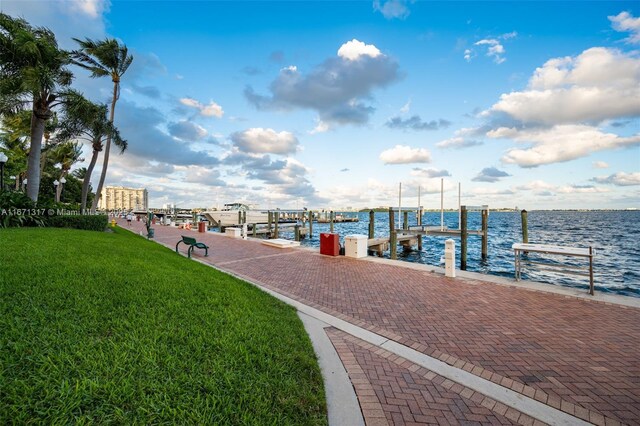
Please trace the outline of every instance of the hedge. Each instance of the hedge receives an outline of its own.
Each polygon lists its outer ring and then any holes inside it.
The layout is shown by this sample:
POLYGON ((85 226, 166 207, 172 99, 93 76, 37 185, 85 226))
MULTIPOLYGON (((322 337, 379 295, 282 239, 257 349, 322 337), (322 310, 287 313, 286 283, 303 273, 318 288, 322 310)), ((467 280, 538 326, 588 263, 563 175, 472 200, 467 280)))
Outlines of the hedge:
POLYGON ((104 231, 108 224, 108 215, 58 215, 47 218, 45 226, 52 227, 67 228, 98 231, 104 231))

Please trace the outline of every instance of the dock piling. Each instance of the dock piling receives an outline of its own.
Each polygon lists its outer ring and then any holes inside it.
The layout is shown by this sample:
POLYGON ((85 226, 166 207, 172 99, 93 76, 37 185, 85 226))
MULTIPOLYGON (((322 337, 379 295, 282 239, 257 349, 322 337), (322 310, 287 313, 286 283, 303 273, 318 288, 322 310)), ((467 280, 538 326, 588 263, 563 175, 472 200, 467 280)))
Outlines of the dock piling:
POLYGON ((466 206, 461 206, 461 232, 460 236, 461 240, 460 261, 460 270, 466 270, 467 262, 467 240, 468 236, 467 227, 467 216, 468 214, 466 206))
POLYGON ((296 224, 294 228, 295 236, 295 241, 299 242, 301 238, 300 237, 300 225, 298 224, 296 224))
POLYGON ((390 234, 395 231, 395 220, 393 208, 389 208, 389 228, 390 234))
POLYGON ((274 238, 277 239, 279 238, 279 231, 278 227, 279 219, 279 212, 275 212, 274 229, 274 238))
POLYGON ((397 233, 395 230, 390 233, 390 257, 393 261, 397 259, 397 233))
POLYGON ((403 214, 403 230, 408 230, 408 211, 404 211, 403 214))
POLYGON ((482 236, 481 260, 486 260, 488 255, 488 209, 483 209, 481 212, 482 226, 481 224, 482 236))
POLYGON ((525 243, 525 244, 529 242, 528 239, 528 214, 527 212, 524 208, 521 212, 522 237, 522 242, 525 243))
POLYGON ((311 210, 310 209, 308 213, 309 217, 309 238, 312 239, 313 237, 313 211, 311 210))
POLYGON ((375 222, 375 214, 374 210, 370 210, 369 215, 368 237, 368 238, 373 240, 374 236, 374 231, 375 225, 374 220, 375 222))

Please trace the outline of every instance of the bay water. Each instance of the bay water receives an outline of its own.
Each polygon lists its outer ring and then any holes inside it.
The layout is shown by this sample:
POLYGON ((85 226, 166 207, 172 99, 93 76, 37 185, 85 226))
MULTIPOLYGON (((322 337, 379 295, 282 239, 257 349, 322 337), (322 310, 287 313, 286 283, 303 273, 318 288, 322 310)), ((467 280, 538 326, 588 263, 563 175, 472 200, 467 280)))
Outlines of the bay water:
MULTIPOLYGON (((529 243, 595 248, 594 268, 595 286, 597 291, 640 297, 640 211, 529 211, 528 216, 528 227, 529 243)), ((488 228, 488 257, 485 261, 481 260, 481 236, 468 236, 467 270, 477 272, 514 278, 514 255, 511 244, 522 241, 520 211, 506 212, 497 211, 489 213, 488 228)), ((444 242, 449 237, 423 236, 423 249, 419 252, 416 245, 407 253, 398 247, 398 260, 443 267, 441 260, 444 254, 444 242)), ((556 285, 588 289, 588 277, 525 269, 521 278, 556 285)), ((344 236, 354 234, 368 235, 369 212, 344 213, 345 216, 357 216, 360 222, 334 223, 334 232, 340 234, 340 242, 344 245, 344 236)), ((375 216, 375 238, 389 237, 389 218, 387 212, 377 212, 375 216)), ((319 233, 329 232, 329 224, 313 223, 313 237, 302 240, 303 246, 320 247, 319 233)), ((551 256, 544 261, 576 266, 585 266, 585 259, 551 256)), ((481 212, 468 212, 468 230, 481 229, 481 212)), ((451 229, 458 229, 458 212, 444 212, 444 225, 451 229)), ((423 215, 422 225, 440 225, 440 212, 428 212, 423 215)), ((460 239, 454 237, 456 244, 456 268, 459 268, 460 239)), ((409 225, 417 224, 415 212, 409 212, 409 225)), ((396 211, 396 228, 398 228, 398 216, 396 211)), ((292 239, 292 235, 286 235, 282 237, 292 239)), ((382 257, 389 257, 388 250, 382 257)))

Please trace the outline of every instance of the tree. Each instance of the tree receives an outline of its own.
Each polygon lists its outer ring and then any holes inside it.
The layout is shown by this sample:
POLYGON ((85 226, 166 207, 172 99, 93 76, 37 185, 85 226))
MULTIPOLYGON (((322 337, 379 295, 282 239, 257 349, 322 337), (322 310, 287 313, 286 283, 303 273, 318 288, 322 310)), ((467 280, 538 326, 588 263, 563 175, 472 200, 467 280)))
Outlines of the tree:
POLYGON ((77 177, 82 179, 81 209, 84 211, 86 208, 91 176, 100 152, 103 150, 104 142, 110 136, 114 144, 120 148, 121 152, 124 152, 128 146, 127 141, 122 139, 117 128, 107 118, 108 109, 106 105, 98 105, 87 100, 79 94, 73 94, 77 98, 73 102, 69 102, 65 110, 65 119, 61 129, 57 136, 63 139, 76 139, 85 140, 91 143, 93 151, 90 163, 84 174, 77 177))
POLYGON ((1 125, 2 129, 0 136, 0 144, 3 152, 7 155, 8 159, 5 165, 5 178, 8 176, 15 176, 15 190, 19 190, 21 181, 26 177, 29 139, 30 135, 30 128, 31 112, 27 110, 23 110, 16 114, 7 115, 3 116, 1 125))
POLYGON ((70 141, 66 141, 55 146, 52 151, 51 156, 51 161, 55 164, 59 164, 61 169, 59 175, 56 179, 61 183, 57 184, 55 199, 57 203, 60 199, 60 195, 63 188, 62 179, 67 177, 72 166, 76 163, 84 160, 82 157, 82 145, 78 142, 70 141))
MULTIPOLYGON (((94 41, 87 38, 86 40, 74 39, 80 46, 80 50, 72 51, 73 63, 90 71, 93 78, 110 76, 113 83, 113 91, 109 121, 113 124, 115 113, 115 106, 120 94, 120 80, 131 64, 133 60, 133 56, 128 54, 128 50, 126 46, 121 44, 115 39, 107 39, 100 41, 94 41)), ((96 191, 96 196, 93 201, 91 210, 95 211, 97 206, 106 176, 108 165, 112 137, 108 134, 104 150, 103 166, 100 179, 96 191)))
POLYGON ((28 103, 32 104, 30 136, 30 147, 27 165, 27 196, 37 203, 40 184, 42 139, 45 131, 45 123, 53 116, 53 108, 63 100, 74 75, 67 69, 70 59, 68 52, 59 49, 54 33, 45 28, 34 28, 24 20, 0 13, 0 114, 5 115, 22 110, 28 103))

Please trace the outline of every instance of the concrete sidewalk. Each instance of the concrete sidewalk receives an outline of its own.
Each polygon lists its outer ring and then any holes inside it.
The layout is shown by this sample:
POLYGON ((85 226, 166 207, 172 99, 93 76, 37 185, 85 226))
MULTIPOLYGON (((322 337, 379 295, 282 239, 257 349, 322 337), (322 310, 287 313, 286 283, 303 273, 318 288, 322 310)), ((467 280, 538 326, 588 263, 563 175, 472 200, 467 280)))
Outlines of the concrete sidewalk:
MULTIPOLYGON (((616 298, 590 298, 519 288, 519 284, 501 285, 474 278, 479 275, 467 274, 462 278, 448 279, 424 266, 323 256, 306 249, 280 249, 266 246, 257 241, 243 241, 212 233, 200 234, 171 227, 155 226, 156 241, 173 249, 182 234, 188 233, 210 246, 209 257, 204 257, 196 250, 194 258, 252 282, 300 304, 328 316, 326 332, 341 358, 354 386, 366 424, 456 424, 469 422, 511 424, 557 423, 574 424, 582 420, 597 424, 640 424, 640 309, 615 303, 616 298)), ((137 233, 144 229, 142 222, 134 222, 131 229, 137 233)), ((127 229, 125 220, 119 224, 127 229)))

